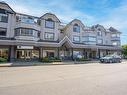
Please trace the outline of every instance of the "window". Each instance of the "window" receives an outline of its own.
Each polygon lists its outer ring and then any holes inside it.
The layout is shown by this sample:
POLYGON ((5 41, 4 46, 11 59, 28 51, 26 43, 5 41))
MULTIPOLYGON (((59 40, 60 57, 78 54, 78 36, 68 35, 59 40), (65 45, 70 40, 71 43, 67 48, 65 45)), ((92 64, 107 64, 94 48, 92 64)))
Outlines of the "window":
POLYGON ((116 46, 117 44, 117 42, 111 42, 113 43, 111 44, 116 46))
POLYGON ((8 30, 4 28, 0 28, 0 36, 6 36, 6 32, 8 30))
POLYGON ((45 35, 44 35, 46 40, 54 40, 54 33, 50 33, 46 32, 45 35))
POLYGON ((73 32, 80 32, 80 26, 77 24, 76 23, 73 27, 73 32))
POLYGON ((21 15, 17 15, 16 17, 16 21, 19 22, 21 22, 31 24, 38 24, 39 26, 38 19, 39 18, 30 16, 21 15))
POLYGON ((118 46, 120 45, 120 42, 115 41, 111 43, 113 44, 111 45, 118 46))
POLYGON ((102 31, 97 31, 97 36, 102 36, 102 31))
POLYGON ((99 44, 103 44, 103 40, 102 39, 98 39, 97 42, 99 44))
POLYGON ((82 39, 83 43, 88 44, 96 44, 96 37, 92 36, 83 36, 82 39))
POLYGON ((15 29, 15 35, 18 36, 34 36, 33 31, 36 31, 32 29, 22 28, 20 29, 15 29))
POLYGON ((82 57, 82 52, 80 51, 73 51, 73 54, 74 58, 82 58, 83 56, 82 57))
POLYGON ((31 29, 21 29, 21 35, 26 36, 33 36, 33 30, 31 29))
POLYGON ((112 38, 115 37, 120 37, 120 34, 112 34, 111 36, 112 38))
POLYGON ((4 22, 7 23, 8 21, 8 15, 6 14, 1 14, 0 12, 0 22, 4 22))
POLYGON ((96 41, 96 37, 90 36, 83 36, 82 39, 84 41, 89 41, 93 42, 96 41))
POLYGON ((80 36, 73 36, 73 41, 76 42, 80 42, 80 36))
POLYGON ((8 58, 8 49, 6 48, 0 48, 0 57, 4 58, 8 58))
POLYGON ((91 45, 95 45, 96 43, 97 42, 93 42, 87 41, 89 42, 85 42, 85 44, 91 45))
POLYGON ((49 18, 50 19, 45 20, 45 27, 48 28, 54 29, 55 24, 53 20, 49 18))

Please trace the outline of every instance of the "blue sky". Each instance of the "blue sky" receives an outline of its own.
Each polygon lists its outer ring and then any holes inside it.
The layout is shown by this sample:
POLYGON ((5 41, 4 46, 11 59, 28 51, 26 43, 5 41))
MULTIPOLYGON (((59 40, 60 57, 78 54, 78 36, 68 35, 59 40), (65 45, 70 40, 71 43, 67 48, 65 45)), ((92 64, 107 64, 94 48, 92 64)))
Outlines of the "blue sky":
POLYGON ((91 26, 95 24, 99 24, 104 25, 105 28, 109 28, 111 26, 117 29, 122 32, 121 39, 122 44, 126 44, 127 42, 127 0, 2 0, 8 3, 16 12, 28 14, 36 16, 42 16, 44 13, 49 12, 56 14, 56 15, 61 21, 62 22, 67 23, 76 18, 81 20, 86 26, 91 26))

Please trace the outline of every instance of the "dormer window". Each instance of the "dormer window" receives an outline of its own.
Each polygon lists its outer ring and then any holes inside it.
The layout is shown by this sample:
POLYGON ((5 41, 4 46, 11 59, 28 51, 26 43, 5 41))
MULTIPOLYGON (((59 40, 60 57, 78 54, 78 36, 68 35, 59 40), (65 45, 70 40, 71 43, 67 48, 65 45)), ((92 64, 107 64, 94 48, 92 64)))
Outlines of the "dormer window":
POLYGON ((8 21, 8 15, 7 15, 5 10, 1 9, 0 10, 0 22, 2 22, 7 23, 8 21))
POLYGON ((55 25, 55 23, 51 18, 47 18, 49 19, 45 20, 45 27, 48 28, 54 29, 55 25))
POLYGON ((80 26, 78 24, 74 24, 73 28, 73 32, 80 32, 80 26))
POLYGON ((0 28, 0 36, 6 36, 7 29, 5 28, 0 28))
POLYGON ((102 36, 102 31, 98 30, 100 31, 97 31, 97 36, 102 36))

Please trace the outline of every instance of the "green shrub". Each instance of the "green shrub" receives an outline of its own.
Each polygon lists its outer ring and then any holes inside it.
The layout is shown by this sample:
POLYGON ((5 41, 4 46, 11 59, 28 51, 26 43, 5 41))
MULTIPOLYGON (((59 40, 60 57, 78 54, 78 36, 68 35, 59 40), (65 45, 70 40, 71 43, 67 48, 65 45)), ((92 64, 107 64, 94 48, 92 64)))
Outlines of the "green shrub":
POLYGON ((5 58, 0 57, 0 62, 7 62, 7 59, 5 58))
POLYGON ((61 60, 59 58, 55 57, 45 57, 40 60, 43 62, 49 63, 54 62, 61 62, 61 60))
POLYGON ((91 61, 89 59, 83 58, 76 58, 75 61, 91 61))
POLYGON ((43 62, 50 63, 53 62, 47 57, 44 57, 44 59, 43 57, 41 61, 43 62))

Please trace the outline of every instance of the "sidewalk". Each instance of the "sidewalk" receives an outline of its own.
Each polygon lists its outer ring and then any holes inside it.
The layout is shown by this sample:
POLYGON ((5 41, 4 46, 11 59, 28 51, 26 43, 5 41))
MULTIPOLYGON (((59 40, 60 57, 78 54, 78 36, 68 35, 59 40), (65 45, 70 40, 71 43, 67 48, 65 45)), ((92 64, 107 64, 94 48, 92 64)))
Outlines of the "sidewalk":
POLYGON ((0 63, 0 67, 8 67, 12 65, 14 63, 0 63))
POLYGON ((0 63, 0 67, 4 67, 15 66, 34 66, 47 65, 65 65, 78 64, 86 64, 99 63, 99 61, 79 61, 81 62, 77 61, 69 61, 65 62, 57 62, 49 63, 35 62, 20 62, 6 63, 0 63))

